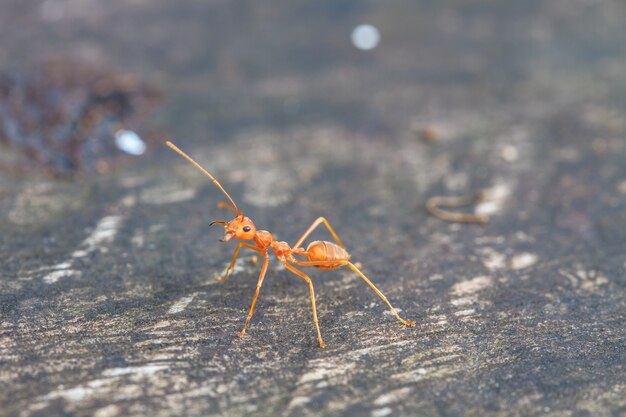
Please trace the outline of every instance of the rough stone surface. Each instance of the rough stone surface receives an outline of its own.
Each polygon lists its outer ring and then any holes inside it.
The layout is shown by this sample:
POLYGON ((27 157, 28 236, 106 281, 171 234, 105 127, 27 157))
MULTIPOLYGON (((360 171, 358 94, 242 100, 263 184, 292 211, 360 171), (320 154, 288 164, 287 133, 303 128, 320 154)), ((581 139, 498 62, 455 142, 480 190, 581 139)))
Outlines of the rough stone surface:
POLYGON ((417 320, 417 328, 403 328, 366 285, 348 270, 313 271, 320 323, 328 349, 317 348, 306 284, 272 262, 248 335, 238 339, 260 269, 246 252, 228 282, 219 285, 213 278, 224 270, 234 247, 219 245, 220 230, 207 228, 209 221, 227 216, 214 208, 221 195, 201 174, 165 148, 111 175, 66 181, 0 176, 0 416, 415 416, 626 416, 626 100, 626 4, 621 1, 492 1, 306 2, 279 2, 129 1, 90 2, 5 0, 0 7, 0 65, 13 70, 51 52, 105 60, 161 82, 170 100, 158 121, 170 129, 176 142, 215 174, 257 225, 292 243, 317 216, 326 215, 369 276, 406 318, 417 320), (424 200, 431 195, 464 195, 484 187, 492 192, 475 210, 493 217, 485 226, 443 223, 424 212, 424 200), (383 37, 374 51, 356 51, 349 42, 351 28, 362 22, 375 24, 383 37))

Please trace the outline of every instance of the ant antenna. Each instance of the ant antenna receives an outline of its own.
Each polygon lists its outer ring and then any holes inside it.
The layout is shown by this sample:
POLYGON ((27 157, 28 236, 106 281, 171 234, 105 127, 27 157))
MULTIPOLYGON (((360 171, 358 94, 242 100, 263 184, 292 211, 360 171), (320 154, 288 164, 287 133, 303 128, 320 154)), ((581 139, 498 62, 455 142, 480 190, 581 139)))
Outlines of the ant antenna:
POLYGON ((181 150, 175 145, 171 141, 166 141, 166 145, 174 151, 186 159, 197 168, 201 171, 212 180, 216 187, 220 189, 228 199, 236 211, 237 215, 243 216, 243 211, 239 210, 233 200, 230 196, 215 178, 207 171, 196 162, 189 156, 181 150))

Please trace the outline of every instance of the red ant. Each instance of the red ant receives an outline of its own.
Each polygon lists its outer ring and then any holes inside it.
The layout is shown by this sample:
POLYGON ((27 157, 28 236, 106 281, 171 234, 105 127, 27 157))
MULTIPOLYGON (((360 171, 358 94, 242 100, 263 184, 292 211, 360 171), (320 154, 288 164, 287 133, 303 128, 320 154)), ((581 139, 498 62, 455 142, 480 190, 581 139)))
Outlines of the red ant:
POLYGON ((228 222, 222 221, 212 221, 209 226, 216 224, 223 225, 225 230, 225 235, 220 241, 224 243, 233 238, 240 240, 224 276, 217 280, 221 282, 225 281, 234 267, 240 249, 244 247, 260 253, 264 258, 252 303, 243 328, 238 336, 243 337, 251 319, 268 266, 270 248, 285 268, 307 282, 309 286, 313 316, 320 348, 326 346, 322 338, 318 322, 313 284, 310 278, 303 272, 298 269, 293 265, 314 267, 327 270, 336 269, 342 266, 347 266, 359 275, 389 307, 398 320, 406 326, 415 326, 415 321, 408 321, 401 318, 388 300, 377 288, 355 265, 349 261, 350 257, 339 237, 325 218, 321 217, 314 221, 292 247, 287 243, 276 241, 270 232, 262 230, 257 230, 252 220, 244 215, 229 195, 214 177, 191 158, 169 141, 166 144, 196 167, 212 180, 216 187, 220 189, 229 201, 229 203, 222 202, 218 203, 218 208, 224 208, 232 211, 236 214, 235 218, 228 222), (316 241, 310 243, 306 249, 300 246, 304 241, 320 224, 324 224, 336 242, 316 241), (302 256, 305 260, 298 259, 293 255, 302 256))

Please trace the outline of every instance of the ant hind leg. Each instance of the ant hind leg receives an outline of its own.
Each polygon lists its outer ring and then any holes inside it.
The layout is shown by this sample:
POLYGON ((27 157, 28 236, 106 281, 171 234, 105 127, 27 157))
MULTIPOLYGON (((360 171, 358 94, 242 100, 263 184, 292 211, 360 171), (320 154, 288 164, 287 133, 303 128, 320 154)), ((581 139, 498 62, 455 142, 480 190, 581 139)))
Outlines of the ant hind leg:
POLYGON ((304 241, 320 224, 324 224, 336 242, 341 248, 346 248, 337 234, 331 226, 327 219, 323 217, 318 217, 309 227, 293 246, 294 250, 295 249, 299 248, 304 241))
POLYGON ((383 293, 357 268, 354 264, 348 261, 346 265, 360 276, 377 294, 388 306, 397 319, 402 323, 407 326, 412 327, 416 325, 415 321, 408 321, 400 317, 396 310, 394 308, 383 293))
MULTIPOLYGON (((383 293, 352 263, 348 261, 341 261, 339 265, 346 265, 359 275, 376 293, 388 306, 399 321, 405 325, 411 327, 415 326, 415 321, 409 321, 402 318, 399 315, 383 293)), ((299 266, 320 267, 326 267, 332 269, 337 268, 338 261, 300 261, 296 260, 294 263, 299 266)))
POLYGON ((322 338, 319 326, 316 310, 315 295, 313 285, 311 280, 306 274, 287 263, 283 262, 283 265, 291 272, 305 280, 309 285, 312 308, 314 323, 316 327, 317 332, 318 340, 320 347, 325 348, 326 346, 322 338))

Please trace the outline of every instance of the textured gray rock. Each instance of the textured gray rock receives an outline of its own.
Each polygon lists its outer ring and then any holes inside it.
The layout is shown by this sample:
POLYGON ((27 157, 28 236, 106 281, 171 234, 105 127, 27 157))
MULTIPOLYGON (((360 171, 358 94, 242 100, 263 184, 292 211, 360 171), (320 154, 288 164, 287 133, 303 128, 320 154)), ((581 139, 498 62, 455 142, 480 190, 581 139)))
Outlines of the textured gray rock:
POLYGON ((70 2, 31 3, 11 0, 2 5, 0 64, 8 68, 52 50, 104 57, 162 80, 171 102, 158 122, 170 127, 178 144, 212 172, 257 225, 292 243, 318 215, 327 216, 365 272, 406 316, 419 324, 411 329, 398 324, 371 290, 348 270, 313 271, 320 324, 328 349, 317 348, 306 285, 272 262, 247 336, 238 339, 252 296, 259 267, 246 252, 226 284, 213 280, 226 266, 235 247, 219 245, 220 230, 207 228, 210 221, 227 217, 214 207, 222 196, 202 175, 165 148, 114 174, 69 182, 0 176, 0 244, 3 268, 0 277, 0 416, 208 416, 390 416, 617 416, 626 413, 625 283, 626 279, 626 127, 624 94, 626 7, 621 1, 591 2, 400 2, 392 4, 328 3, 312 10, 302 4, 279 2, 274 9, 252 4, 156 1, 129 5, 117 0, 88 9, 70 2), (475 209, 492 217, 487 226, 448 224, 429 216, 422 207, 431 195, 461 195, 483 188, 490 190, 490 198, 475 209), (349 31, 362 20, 381 28, 381 46, 367 53, 351 49, 349 31), (423 141, 415 134, 429 128, 437 141, 423 141), (27 41, 34 46, 26 55, 17 55, 27 41))

